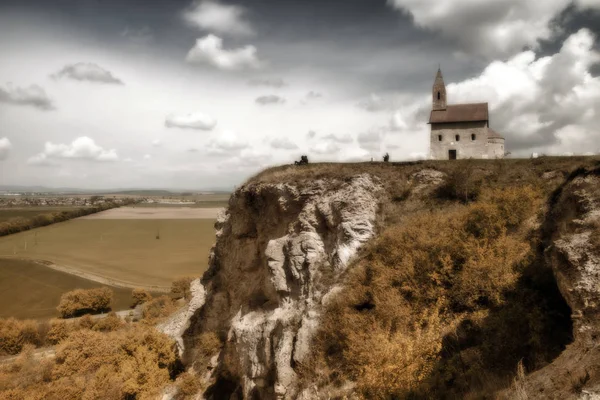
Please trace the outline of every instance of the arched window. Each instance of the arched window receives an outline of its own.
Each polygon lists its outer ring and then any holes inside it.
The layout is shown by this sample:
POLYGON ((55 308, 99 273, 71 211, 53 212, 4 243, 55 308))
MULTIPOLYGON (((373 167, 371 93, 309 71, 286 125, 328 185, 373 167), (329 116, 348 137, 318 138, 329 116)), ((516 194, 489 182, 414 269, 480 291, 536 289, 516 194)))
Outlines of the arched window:
POLYGON ((437 99, 440 100, 441 98, 440 92, 437 92, 437 99))
POLYGON ((471 134, 472 141, 475 141, 476 139, 476 134, 471 134))
POLYGON ((443 139, 442 135, 438 135, 438 140, 441 142, 443 139))
POLYGON ((460 141, 460 135, 456 135, 455 138, 457 142, 460 141))

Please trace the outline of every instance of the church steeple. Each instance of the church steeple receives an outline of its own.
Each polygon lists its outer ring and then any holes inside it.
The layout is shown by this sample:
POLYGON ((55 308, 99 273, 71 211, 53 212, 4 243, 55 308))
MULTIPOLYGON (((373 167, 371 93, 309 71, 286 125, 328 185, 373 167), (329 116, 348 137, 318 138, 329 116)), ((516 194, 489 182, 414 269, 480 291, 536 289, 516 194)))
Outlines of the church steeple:
POLYGON ((432 108, 434 110, 444 110, 447 106, 446 89, 441 70, 439 67, 437 73, 435 80, 432 90, 433 105, 432 108))

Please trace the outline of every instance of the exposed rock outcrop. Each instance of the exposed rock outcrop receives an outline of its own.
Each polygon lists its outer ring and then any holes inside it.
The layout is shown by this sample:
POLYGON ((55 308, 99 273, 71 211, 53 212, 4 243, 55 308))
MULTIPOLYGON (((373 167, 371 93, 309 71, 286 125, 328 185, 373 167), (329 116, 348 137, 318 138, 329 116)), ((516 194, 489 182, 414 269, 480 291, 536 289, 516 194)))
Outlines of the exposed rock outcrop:
POLYGON ((551 364, 533 373, 525 379, 524 388, 529 399, 600 399, 600 226, 600 168, 592 171, 581 170, 574 173, 560 189, 556 191, 545 226, 546 243, 545 258, 552 267, 560 290, 572 310, 574 342, 551 364))
POLYGON ((308 354, 312 337, 318 325, 323 298, 337 287, 340 277, 361 245, 375 235, 378 209, 384 194, 381 182, 364 173, 345 180, 318 180, 303 184, 252 184, 241 187, 231 197, 227 213, 217 221, 217 241, 210 258, 210 268, 202 279, 207 299, 191 320, 191 326, 184 335, 187 363, 194 364, 193 349, 195 339, 205 332, 217 332, 225 342, 212 376, 212 386, 205 395, 210 398, 233 398, 290 399, 298 396, 297 377, 294 367, 308 354))

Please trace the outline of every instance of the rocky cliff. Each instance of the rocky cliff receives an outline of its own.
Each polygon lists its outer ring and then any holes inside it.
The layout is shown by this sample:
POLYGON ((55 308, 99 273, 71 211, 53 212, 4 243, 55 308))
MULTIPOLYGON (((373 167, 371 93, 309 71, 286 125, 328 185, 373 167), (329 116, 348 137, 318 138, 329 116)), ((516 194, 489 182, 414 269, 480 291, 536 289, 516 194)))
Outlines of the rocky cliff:
MULTIPOLYGON (((312 336, 317 325, 322 304, 336 288, 340 278, 360 246, 375 235, 378 209, 384 192, 381 182, 367 173, 342 180, 318 180, 304 185, 259 183, 242 186, 232 195, 228 210, 217 221, 217 240, 210 258, 209 270, 202 279, 203 290, 196 290, 203 304, 188 323, 190 327, 183 336, 186 349, 185 360, 194 365, 194 339, 206 332, 215 332, 223 338, 224 346, 218 357, 214 359, 208 379, 212 386, 206 395, 215 398, 294 398, 299 395, 294 367, 308 352, 312 336)), ((185 324, 180 322, 174 332, 180 331, 185 324)))
MULTIPOLYGON (((600 175, 593 159, 446 163, 419 163, 400 165, 365 164, 344 166, 344 171, 338 171, 338 165, 276 169, 251 180, 233 193, 227 210, 216 222, 216 243, 210 256, 208 272, 192 284, 193 300, 161 328, 177 339, 183 362, 202 382, 202 392, 197 399, 311 399, 321 390, 315 386, 308 391, 298 375, 299 367, 310 354, 312 341, 329 304, 344 291, 348 269, 361 247, 389 226, 401 226, 413 214, 443 215, 448 210, 458 216, 472 209, 465 203, 481 184, 491 189, 535 185, 547 197, 547 204, 519 230, 510 234, 532 242, 532 251, 545 268, 551 267, 560 293, 573 311, 573 342, 551 363, 546 359, 536 365, 546 366, 517 380, 512 390, 502 393, 509 398, 595 398, 600 391, 600 353, 598 347, 600 292, 600 175), (461 189, 449 198, 436 199, 432 190, 453 180, 452 185, 461 189), (218 337, 219 346, 205 347, 206 337, 218 337)), ((464 309, 440 317, 465 319, 455 333, 439 333, 442 350, 436 357, 439 368, 450 365, 448 351, 462 363, 463 357, 472 357, 478 349, 500 347, 503 342, 473 345, 482 336, 476 332, 494 332, 492 313, 511 315, 510 306, 492 307, 485 303, 477 303, 473 314, 465 318, 464 309), (491 326, 478 325, 492 320, 491 326)), ((511 289, 513 300, 519 298, 518 290, 528 285, 527 272, 517 272, 523 276, 511 289)), ((505 383, 495 381, 493 391, 510 386, 511 378, 505 383)), ((540 328, 533 325, 530 329, 546 329, 563 322, 559 319, 540 328)), ((472 213, 488 212, 484 205, 475 204, 472 213)), ((534 354, 524 338, 523 354, 534 354)), ((459 372, 462 380, 470 374, 464 366, 459 372)), ((345 394, 354 392, 351 383, 343 388, 345 394)), ((570 331, 571 324, 564 324, 562 330, 570 331)), ((557 355, 566 343, 559 350, 546 353, 557 355)))

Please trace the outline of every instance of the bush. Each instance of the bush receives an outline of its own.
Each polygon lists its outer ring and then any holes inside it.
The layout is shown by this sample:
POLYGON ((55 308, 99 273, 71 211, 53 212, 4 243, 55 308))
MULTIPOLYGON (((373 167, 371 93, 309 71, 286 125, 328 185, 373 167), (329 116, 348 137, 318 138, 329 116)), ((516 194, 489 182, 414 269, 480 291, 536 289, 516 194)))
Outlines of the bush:
POLYGON ((176 280, 172 282, 171 293, 175 299, 184 298, 187 300, 190 300, 191 296, 190 284, 195 278, 187 276, 188 277, 183 277, 176 280))
POLYGON ((110 309, 113 294, 111 290, 107 288, 98 288, 96 289, 87 289, 89 290, 78 289, 68 292, 62 295, 59 305, 57 308, 63 318, 81 315, 87 313, 97 313, 107 311, 110 309))
POLYGON ((55 359, 38 360, 33 357, 32 348, 23 353, 15 363, 5 366, 0 365, 0 398, 15 399, 105 399, 113 400, 157 398, 166 384, 170 381, 170 374, 174 371, 176 359, 174 343, 165 335, 151 328, 138 326, 105 333, 86 330, 74 331, 57 346, 55 359))
POLYGON ((149 292, 143 289, 142 289, 137 288, 132 290, 132 295, 133 301, 132 308, 136 307, 137 305, 142 304, 151 300, 153 298, 152 297, 149 292))
POLYGON ((168 296, 164 295, 153 299, 143 305, 142 314, 142 318, 148 323, 153 323, 160 319, 168 316, 172 314, 176 309, 172 299, 168 296))
POLYGON ((28 344, 36 346, 40 345, 42 340, 38 332, 38 325, 36 321, 32 320, 18 320, 14 318, 10 318, 6 319, 0 319, 0 355, 14 355, 20 353, 24 346, 28 344))
POLYGON ((96 331, 105 332, 110 332, 118 330, 123 327, 124 323, 121 319, 115 312, 110 312, 105 318, 101 318, 95 321, 94 326, 93 324, 92 330, 96 331))
POLYGON ((184 372, 177 379, 176 383, 177 391, 177 400, 186 400, 195 398, 196 395, 201 392, 205 389, 201 383, 201 378, 192 374, 188 372, 184 372))
POLYGON ((74 324, 68 322, 64 320, 59 319, 55 319, 50 321, 50 329, 47 335, 47 339, 49 343, 54 345, 59 343, 63 340, 67 338, 69 334, 73 331, 74 324))

